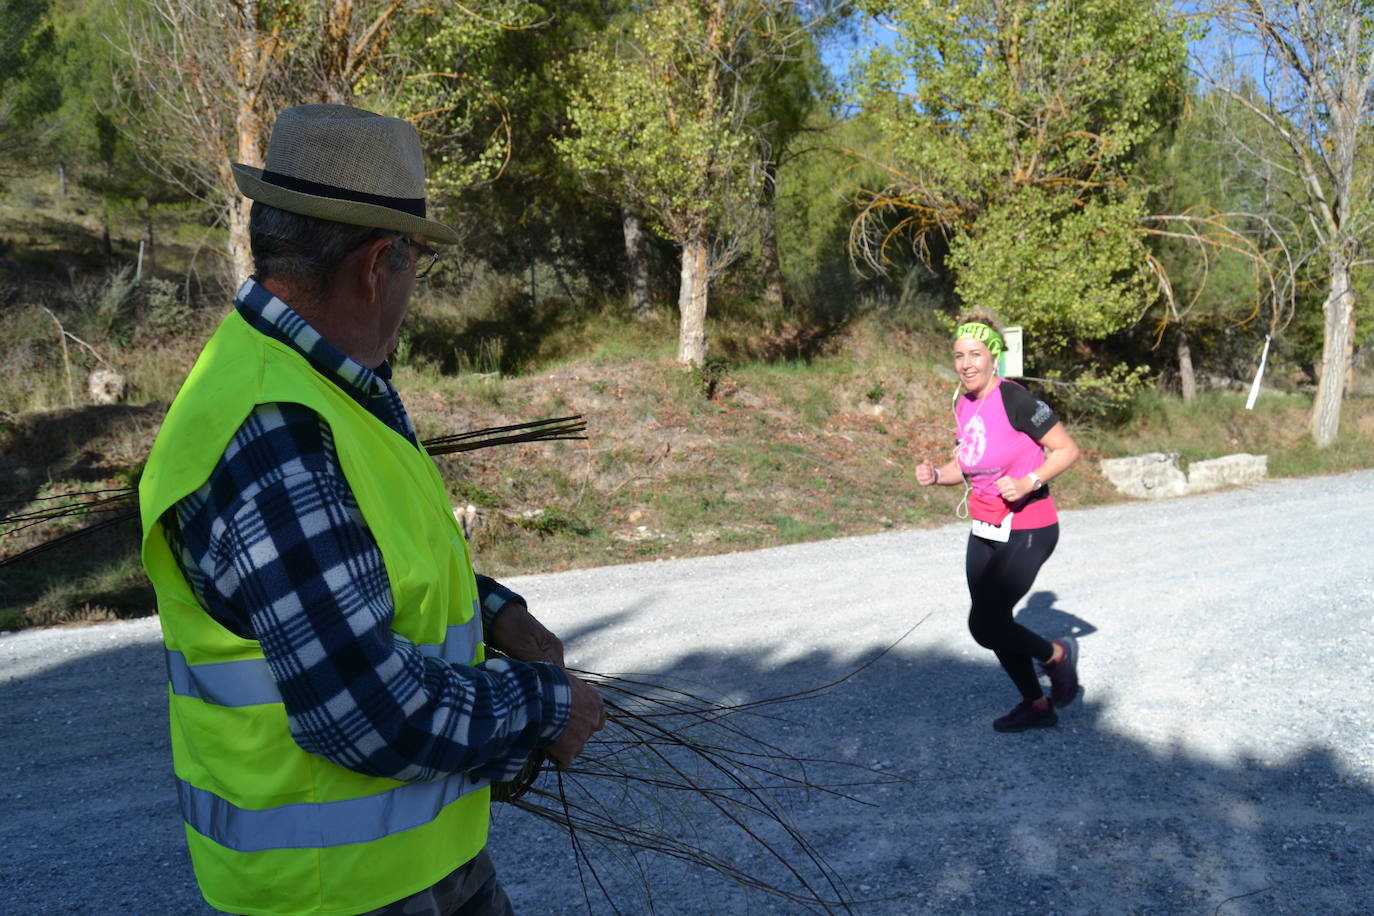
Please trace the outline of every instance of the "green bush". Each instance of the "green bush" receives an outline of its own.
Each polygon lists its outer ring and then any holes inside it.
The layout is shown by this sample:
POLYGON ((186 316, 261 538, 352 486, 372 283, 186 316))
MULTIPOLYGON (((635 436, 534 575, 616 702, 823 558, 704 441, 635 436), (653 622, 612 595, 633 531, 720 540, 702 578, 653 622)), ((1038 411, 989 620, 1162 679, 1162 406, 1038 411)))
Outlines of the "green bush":
POLYGON ((142 304, 142 316, 139 329, 139 338, 156 341, 185 334, 195 326, 195 318, 193 310, 183 299, 180 285, 169 280, 155 277, 143 282, 140 289, 142 304))
POLYGON ((1137 399, 1150 386, 1149 370, 1145 367, 1134 367, 1118 364, 1104 371, 1091 367, 1081 371, 1069 379, 1059 370, 1050 370, 1043 381, 1048 385, 1047 399, 1052 401, 1066 421, 1082 425, 1104 422, 1111 424, 1119 424, 1128 421, 1136 407, 1137 399))
POLYGON ((133 308, 137 287, 132 268, 123 266, 102 276, 76 278, 70 291, 71 304, 76 314, 76 331, 92 347, 108 341, 122 347, 129 344, 135 326, 133 308))
POLYGON ((34 210, 44 205, 45 199, 33 182, 23 178, 14 178, 9 183, 8 189, 9 195, 15 205, 23 210, 34 210))

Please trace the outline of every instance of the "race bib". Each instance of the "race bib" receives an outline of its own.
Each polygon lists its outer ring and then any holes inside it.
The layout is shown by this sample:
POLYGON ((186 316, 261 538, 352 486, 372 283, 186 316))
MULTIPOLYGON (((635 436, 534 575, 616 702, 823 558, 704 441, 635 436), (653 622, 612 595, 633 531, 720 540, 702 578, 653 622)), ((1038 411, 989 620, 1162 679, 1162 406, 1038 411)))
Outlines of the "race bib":
POLYGON ((996 525, 974 519, 971 523, 971 533, 976 536, 987 540, 999 542, 1008 542, 1012 528, 1013 513, 1008 512, 1000 524, 996 525))

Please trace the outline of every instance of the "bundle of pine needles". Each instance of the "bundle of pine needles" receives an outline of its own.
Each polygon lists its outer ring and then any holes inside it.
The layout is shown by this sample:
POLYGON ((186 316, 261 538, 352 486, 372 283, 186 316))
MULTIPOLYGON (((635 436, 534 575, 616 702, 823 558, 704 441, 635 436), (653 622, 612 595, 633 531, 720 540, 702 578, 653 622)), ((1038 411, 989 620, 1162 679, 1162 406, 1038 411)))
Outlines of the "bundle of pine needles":
POLYGON ((91 523, 64 533, 14 555, 0 559, 0 568, 28 560, 44 552, 58 548, 91 534, 135 519, 139 513, 136 506, 137 492, 136 487, 123 487, 79 492, 38 498, 22 502, 26 506, 39 505, 0 519, 0 536, 11 535, 32 527, 46 525, 69 526, 85 519, 97 519, 91 523))
POLYGON ((586 421, 580 414, 504 426, 483 428, 463 433, 424 440, 423 444, 427 452, 433 455, 449 454, 503 445, 564 440, 585 440, 586 421))
POLYGON ((745 703, 723 704, 682 689, 574 669, 569 671, 597 688, 606 703, 606 727, 590 739, 580 756, 565 770, 537 756, 514 783, 493 786, 493 798, 563 827, 570 839, 588 912, 596 895, 616 913, 656 912, 651 857, 659 856, 719 875, 746 890, 781 898, 793 912, 852 912, 856 904, 843 880, 790 814, 793 805, 827 795, 861 806, 873 806, 849 793, 855 788, 904 781, 855 763, 798 756, 754 734, 750 727, 776 717, 770 708, 816 696, 853 677, 892 648, 895 643, 837 681, 793 694, 745 703))
MULTIPOLYGON (((0 518, 0 537, 40 525, 69 525, 80 520, 93 519, 92 523, 64 533, 14 555, 0 559, 0 568, 29 560, 42 553, 68 545, 73 541, 107 528, 132 521, 138 517, 136 486, 78 492, 23 501, 23 511, 0 518)), ((498 446, 552 441, 585 439, 586 421, 581 415, 568 416, 473 430, 467 432, 424 440, 422 444, 431 456, 451 454, 498 446)))

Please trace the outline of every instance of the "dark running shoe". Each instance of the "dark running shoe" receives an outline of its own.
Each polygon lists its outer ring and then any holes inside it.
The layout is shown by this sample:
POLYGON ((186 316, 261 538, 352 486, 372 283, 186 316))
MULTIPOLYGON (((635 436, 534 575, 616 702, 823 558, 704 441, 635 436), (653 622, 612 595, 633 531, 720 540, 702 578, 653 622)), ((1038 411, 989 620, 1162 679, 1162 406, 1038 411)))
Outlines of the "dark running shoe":
POLYGON ((1049 677, 1051 686, 1050 700, 1056 708, 1062 708, 1068 705, 1075 699, 1079 684, 1076 669, 1078 654, 1076 640, 1072 637, 1050 640, 1063 648, 1063 654, 1059 662, 1052 664, 1042 664, 1042 668, 1049 677))
POLYGON ((1033 728, 1053 727, 1057 724, 1058 718, 1052 703, 1048 708, 1042 709, 1036 706, 1033 701, 1022 701, 1008 714, 993 721, 993 728, 1000 732, 1018 732, 1033 728))

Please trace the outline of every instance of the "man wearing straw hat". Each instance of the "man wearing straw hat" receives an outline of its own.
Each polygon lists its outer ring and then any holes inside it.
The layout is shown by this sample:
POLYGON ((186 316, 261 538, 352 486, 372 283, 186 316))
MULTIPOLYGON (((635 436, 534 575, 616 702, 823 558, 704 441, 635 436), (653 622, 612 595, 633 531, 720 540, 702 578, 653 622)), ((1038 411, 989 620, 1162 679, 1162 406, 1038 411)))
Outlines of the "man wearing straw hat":
POLYGON ((140 483, 144 562, 156 591, 166 651, 175 779, 191 857, 202 892, 211 906, 235 914, 496 914, 512 912, 487 855, 488 784, 511 779, 537 748, 565 766, 604 720, 597 693, 562 670, 562 643, 530 615, 522 598, 474 572, 440 477, 418 440, 390 378, 388 363, 415 284, 438 257, 430 245, 457 242, 453 229, 427 218, 419 134, 408 122, 340 105, 309 105, 283 110, 275 124, 263 170, 233 165, 239 189, 254 201, 249 227, 255 268, 169 409, 140 483), (508 657, 484 661, 487 643, 508 657))

